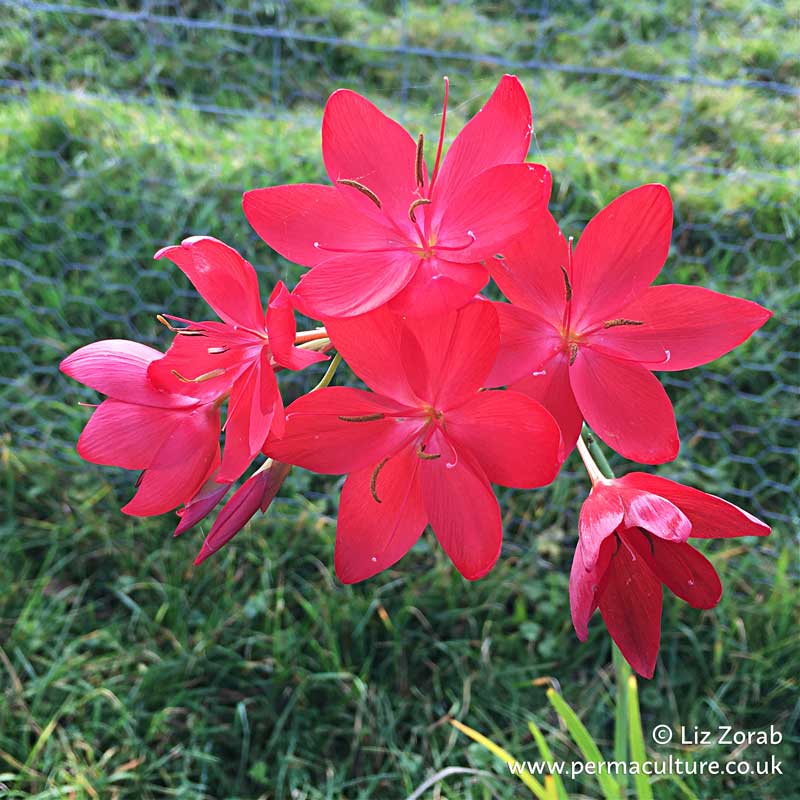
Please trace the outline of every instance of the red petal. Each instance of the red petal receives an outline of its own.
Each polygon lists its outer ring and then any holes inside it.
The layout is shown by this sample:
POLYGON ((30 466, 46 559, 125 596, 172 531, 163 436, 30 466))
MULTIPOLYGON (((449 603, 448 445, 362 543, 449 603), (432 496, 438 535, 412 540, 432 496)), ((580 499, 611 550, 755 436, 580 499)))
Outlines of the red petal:
POLYGON ((502 542, 502 530, 500 510, 488 480, 477 465, 473 464, 466 453, 455 452, 441 433, 437 431, 427 448, 430 453, 442 453, 440 459, 420 461, 420 472, 424 502, 429 521, 439 542, 460 573, 469 580, 479 579, 489 572, 498 558, 502 542))
POLYGON ((488 101, 481 109, 461 130, 448 150, 435 183, 434 201, 445 202, 462 188, 466 182, 481 172, 495 165, 523 161, 528 153, 532 129, 531 108, 524 88, 516 76, 505 75, 500 81, 488 101))
POLYGON ((183 508, 177 511, 180 520, 173 535, 178 536, 195 526, 209 514, 229 491, 231 484, 221 484, 216 480, 217 472, 213 472, 192 498, 187 502, 183 508))
POLYGON ((396 252, 337 255, 321 263, 305 274, 294 291, 295 302, 300 312, 317 319, 332 317, 349 317, 364 314, 383 305, 393 298, 411 279, 419 263, 420 259, 409 251, 403 250, 396 252))
POLYGON ((662 496, 680 508, 691 523, 691 536, 697 538, 727 538, 741 536, 764 536, 770 534, 770 529, 767 525, 737 506, 718 497, 658 476, 635 472, 618 479, 619 483, 662 496))
POLYGON ((274 461, 267 469, 256 472, 240 487, 221 510, 204 542, 194 564, 198 565, 229 542, 247 523, 259 509, 265 511, 277 493, 289 470, 288 466, 274 461))
POLYGON ((520 391, 540 402, 555 418, 561 430, 562 443, 561 460, 565 460, 574 447, 580 433, 583 422, 583 415, 578 407, 570 384, 568 360, 564 353, 559 353, 530 376, 509 387, 516 391, 520 391))
POLYGON ((552 180, 549 172, 544 166, 536 164, 504 164, 488 169, 469 181, 455 194, 447 198, 447 203, 435 208, 433 226, 439 232, 434 250, 439 257, 462 263, 476 262, 502 251, 511 238, 523 232, 528 225, 533 213, 546 209, 550 194, 552 180), (461 247, 472 239, 474 243, 461 249, 449 251, 437 249, 447 247, 461 247))
POLYGON ((231 325, 238 325, 255 331, 263 330, 263 310, 261 304, 257 277, 254 269, 235 249, 212 237, 200 236, 186 239, 178 246, 165 247, 155 254, 154 259, 166 257, 178 266, 189 279, 195 288, 223 321, 231 325))
POLYGON ((566 285, 562 268, 567 271, 569 264, 568 245, 555 220, 549 212, 544 209, 532 215, 528 228, 521 235, 511 240, 502 251, 503 259, 495 258, 487 259, 487 265, 493 278, 504 295, 513 303, 534 312, 555 327, 561 327, 566 303, 566 285))
POLYGON ((591 569, 586 567, 587 560, 582 537, 577 544, 571 568, 569 588, 571 615, 576 634, 581 641, 588 639, 588 622, 598 605, 600 595, 605 586, 608 565, 617 545, 615 538, 606 538, 600 550, 599 557, 591 569))
POLYGON ((267 443, 266 452, 277 460, 301 466, 312 471, 329 474, 340 474, 364 469, 395 453, 421 429, 422 421, 418 419, 400 422, 393 418, 411 410, 386 398, 360 390, 346 387, 331 387, 312 392, 297 399, 287 408, 284 438, 267 443), (382 419, 351 421, 341 420, 342 416, 350 418, 369 417, 377 414, 386 414, 382 419))
POLYGON ((252 348, 238 346, 230 347, 229 339, 215 335, 179 335, 175 336, 171 345, 165 356, 153 362, 148 369, 148 377, 155 387, 176 396, 184 395, 187 402, 192 398, 210 402, 224 395, 242 372, 259 352, 259 346, 256 339, 252 348), (211 378, 204 377, 221 371, 223 373, 211 378), (203 379, 195 382, 196 377, 203 379))
POLYGON ((496 358, 500 342, 499 327, 496 311, 492 303, 476 301, 455 312, 438 316, 415 319, 413 325, 407 325, 401 346, 404 367, 411 386, 419 397, 429 402, 436 408, 444 411, 465 401, 482 386, 496 358))
POLYGON ((427 522, 418 472, 420 462, 411 448, 405 448, 381 466, 373 465, 349 475, 342 490, 337 527, 335 553, 335 569, 338 576, 344 583, 353 583, 366 579, 387 568, 403 557, 419 537, 427 522))
POLYGON ((485 266, 479 263, 465 264, 451 262, 435 257, 420 259, 418 267, 409 283, 389 302, 388 307, 395 313, 407 316, 428 316, 445 313, 462 307, 471 301, 474 297, 488 282, 488 273, 485 266))
POLYGON ((272 248, 289 260, 307 266, 314 266, 330 257, 330 252, 320 248, 325 247, 346 250, 389 246, 388 240, 392 234, 356 209, 334 187, 314 184, 296 184, 257 189, 245 193, 243 199, 244 213, 256 233, 272 248))
MULTIPOLYGON (((322 148, 326 169, 332 182, 342 179, 355 180, 370 189, 379 199, 384 213, 405 228, 412 229, 407 213, 410 204, 416 197, 416 142, 404 128, 387 116, 368 100, 356 92, 340 89, 331 95, 326 105, 322 126, 322 148)), ((369 205, 372 201, 353 190, 347 190, 355 195, 354 200, 369 205)))
MULTIPOLYGON (((606 582, 599 601, 599 607, 609 633, 632 668, 642 677, 652 678, 659 649, 662 602, 661 582, 644 563, 643 559, 634 554, 626 539, 622 538, 616 551, 610 560, 606 575, 606 582)), ((643 534, 636 534, 644 539, 643 534)))
POLYGON ((606 329, 592 335, 592 345, 599 344, 620 357, 641 362, 651 369, 674 371, 695 367, 709 362, 728 352, 743 342, 772 316, 771 312, 756 303, 722 294, 698 286, 662 285, 648 288, 643 295, 620 310, 618 317, 643 322, 640 326, 619 326, 606 329))
POLYGON ((500 325, 500 347, 497 358, 485 385, 490 387, 509 385, 529 376, 540 373, 544 365, 552 359, 562 348, 561 338, 555 328, 540 317, 524 308, 506 303, 494 303, 500 325))
POLYGON ((558 427, 552 416, 539 404, 521 393, 510 391, 486 391, 475 395, 472 399, 446 415, 447 436, 455 443, 459 452, 469 451, 492 483, 518 488, 532 488, 546 485, 556 478, 560 465, 558 458, 561 439, 558 427))
POLYGON ((108 398, 96 409, 87 423, 78 441, 77 452, 83 459, 92 463, 115 466, 127 469, 141 470, 149 467, 159 448, 167 440, 189 412, 182 409, 168 409, 136 405, 108 398))
POLYGON ((353 372, 377 393, 393 398, 403 404, 415 406, 418 402, 407 381, 401 359, 400 346, 404 324, 401 317, 383 307, 367 314, 354 317, 325 319, 325 326, 332 343, 353 372))
POLYGON ((722 596, 722 587, 717 574, 711 562, 689 544, 666 541, 657 537, 646 537, 626 532, 625 536, 636 551, 648 564, 656 576, 677 596, 689 603, 692 607, 705 609, 715 607, 722 596))
POLYGON ((606 321, 624 306, 643 292, 660 272, 668 254, 672 227, 672 203, 667 189, 659 184, 649 184, 626 192, 600 211, 588 224, 580 238, 574 254, 572 279, 573 295, 573 324, 578 327, 597 321, 606 321))
POLYGON ((679 441, 673 410, 669 398, 658 380, 645 368, 635 364, 622 362, 582 347, 570 371, 570 381, 579 407, 588 424, 597 435, 624 457, 641 463, 656 464, 672 460, 678 455, 679 441))
POLYGON ((311 364, 329 359, 324 353, 298 348, 294 346, 296 335, 296 324, 291 296, 283 283, 279 281, 276 285, 270 297, 266 313, 266 327, 269 339, 269 348, 276 363, 286 368, 294 370, 300 370, 311 364))
POLYGON ((231 392, 225 428, 226 434, 223 458, 218 478, 219 482, 233 482, 244 472, 261 449, 273 424, 274 416, 282 412, 282 401, 275 376, 266 359, 266 354, 262 351, 261 357, 236 381, 231 392))
POLYGON ((190 398, 172 395, 157 389, 148 381, 147 374, 149 365, 164 356, 161 352, 142 344, 125 340, 104 340, 87 345, 79 349, 63 360, 60 365, 60 370, 79 382, 113 398, 136 404, 164 408, 187 406, 193 405, 195 401, 190 398))
POLYGON ((210 474, 219 465, 219 411, 212 405, 204 405, 186 414, 185 418, 158 450, 149 468, 145 471, 137 493, 128 504, 121 509, 123 513, 138 516, 149 516, 164 513, 184 503, 194 496, 210 474))
POLYGON ((691 532, 691 523, 681 510, 668 500, 654 493, 624 488, 624 484, 614 483, 622 494, 625 510, 625 517, 624 522, 626 527, 639 527, 659 538, 677 542, 684 542, 689 536, 691 532))
POLYGON ((617 530, 624 518, 625 508, 620 494, 612 482, 599 482, 593 486, 591 491, 581 507, 579 518, 579 530, 584 569, 591 570, 595 568, 602 545, 617 530))

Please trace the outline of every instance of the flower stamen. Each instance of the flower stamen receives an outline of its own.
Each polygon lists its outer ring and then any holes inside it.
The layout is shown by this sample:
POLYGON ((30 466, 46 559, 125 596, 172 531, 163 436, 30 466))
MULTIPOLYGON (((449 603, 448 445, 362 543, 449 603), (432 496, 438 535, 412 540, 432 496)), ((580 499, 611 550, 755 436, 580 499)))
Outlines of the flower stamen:
POLYGON ((424 134, 420 132, 417 143, 415 162, 415 174, 417 187, 422 187, 424 184, 424 134))
POLYGON ((354 416, 349 416, 339 415, 338 417, 341 421, 350 422, 367 422, 381 420, 385 418, 385 414, 378 412, 370 415, 354 416))
POLYGON ((565 267, 561 266, 560 268, 561 270, 565 286, 566 302, 568 303, 572 301, 573 291, 568 272, 565 267))
POLYGON ((348 179, 338 179, 337 183, 353 188, 360 192, 369 198, 379 209, 382 208, 381 201, 373 191, 366 186, 354 180, 348 179))
POLYGON ((382 502, 377 493, 377 480, 380 472, 388 461, 388 458, 385 458, 377 464, 372 474, 370 482, 370 491, 375 502, 380 503, 382 502))
POLYGON ((177 328, 170 323, 162 314, 156 314, 156 320, 163 325, 171 332, 175 334, 201 336, 205 335, 205 332, 200 330, 185 328, 177 328))
POLYGON ((408 213, 409 218, 411 222, 416 224, 417 220, 414 212, 416 208, 422 205, 426 205, 431 203, 431 200, 426 198, 418 198, 412 202, 409 208, 408 213))
POLYGON ((604 322, 602 327, 605 329, 611 328, 619 326, 640 326, 644 324, 644 321, 639 321, 622 318, 618 318, 604 322))
POLYGON ((425 460, 433 460, 437 459, 441 457, 440 453, 425 453, 426 444, 419 444, 416 450, 416 454, 420 459, 425 460))
POLYGON ((194 378, 187 378, 174 369, 170 370, 171 374, 175 376, 180 381, 184 383, 201 383, 223 375, 225 374, 226 370, 222 368, 217 368, 194 378))

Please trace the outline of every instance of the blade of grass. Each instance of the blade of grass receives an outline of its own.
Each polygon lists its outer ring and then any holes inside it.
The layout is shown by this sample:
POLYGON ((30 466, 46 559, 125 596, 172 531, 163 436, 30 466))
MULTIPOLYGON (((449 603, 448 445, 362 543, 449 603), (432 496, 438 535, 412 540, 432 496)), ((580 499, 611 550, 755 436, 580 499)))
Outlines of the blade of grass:
MULTIPOLYGON (((542 759, 549 764, 554 764, 554 759, 552 753, 542 732, 535 722, 529 720, 528 725, 529 729, 539 749, 542 759)), ((553 773, 552 777, 556 790, 556 797, 560 800, 568 800, 568 795, 564 786, 563 782, 558 774, 553 773)))
MULTIPOLYGON (((572 738, 587 762, 602 763, 604 759, 599 749, 586 728, 568 703, 552 688, 547 691, 548 700, 565 723, 572 738)), ((607 773, 600 773, 596 776, 606 800, 618 800, 622 797, 619 784, 607 773)))
MULTIPOLYGON (((521 763, 511 755, 511 754, 479 732, 455 719, 451 719, 450 724, 458 730, 463 733, 488 750, 494 755, 509 765, 521 763)), ((523 770, 516 775, 531 791, 540 800, 550 800, 547 791, 543 785, 530 774, 523 770)))

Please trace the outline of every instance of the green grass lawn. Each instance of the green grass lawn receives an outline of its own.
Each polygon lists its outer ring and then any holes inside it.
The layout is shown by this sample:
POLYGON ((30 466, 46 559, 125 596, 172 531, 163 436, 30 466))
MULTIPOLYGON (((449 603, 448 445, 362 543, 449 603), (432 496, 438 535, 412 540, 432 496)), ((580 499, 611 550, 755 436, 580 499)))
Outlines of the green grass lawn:
MULTIPOLYGON (((295 469, 274 507, 201 568, 190 566, 208 526, 172 540, 173 519, 137 520, 118 514, 133 489, 134 476, 82 464, 73 450, 92 396, 56 373, 60 358, 90 340, 121 335, 167 346, 155 313, 202 316, 203 308, 171 266, 150 260, 155 249, 193 233, 210 233, 235 245, 259 267, 264 293, 278 276, 294 284, 300 272, 257 240, 240 211, 241 191, 260 185, 322 179, 319 145, 320 98, 341 84, 359 88, 416 129, 435 134, 442 73, 452 77, 452 131, 481 105, 502 71, 492 58, 591 66, 585 74, 559 69, 519 70, 535 105, 536 144, 530 155, 554 171, 553 206, 570 234, 620 191, 654 179, 670 186, 677 210, 673 248, 661 281, 697 283, 760 301, 776 316, 742 348, 705 368, 665 377, 683 438, 681 457, 658 471, 736 501, 775 525, 769 540, 710 542, 707 548, 726 589, 718 608, 699 613, 670 596, 665 602, 661 656, 654 680, 639 683, 646 735, 655 724, 755 729, 773 723, 786 735, 779 748, 749 747, 740 758, 796 760, 800 661, 798 598, 797 342, 792 322, 798 308, 798 163, 788 131, 796 124, 796 97, 745 83, 797 81, 791 42, 792 8, 734 0, 700 4, 692 41, 689 3, 562 3, 544 16, 505 0, 438 5, 410 2, 403 18, 390 2, 301 2, 246 12, 243 2, 215 15, 236 30, 212 31, 1 6, 0 71, 10 82, 0 107, 0 445, 4 486, 0 549, 0 796, 24 798, 405 798, 433 772, 452 765, 489 774, 454 774, 424 796, 469 800, 522 797, 523 786, 445 722, 450 714, 502 743, 519 758, 537 757, 525 723, 535 717, 559 757, 575 756, 537 679, 551 675, 600 742, 610 743, 614 689, 608 637, 597 619, 581 646, 569 621, 567 583, 579 503, 589 487, 574 456, 554 486, 538 492, 504 492, 506 543, 496 570, 475 585, 462 580, 428 535, 399 566, 357 587, 342 587, 331 568, 339 484, 295 469), (618 73, 682 75, 691 52, 703 83, 650 82, 618 73), (299 36, 282 41, 242 33, 242 24, 289 26, 299 36), (231 115, 192 110, 191 103, 227 107, 231 115), (425 51, 406 59, 392 50, 403 43, 425 51), (325 37, 349 38, 368 47, 334 46, 325 37)), ((795 775, 686 783, 698 798, 785 798, 794 790, 795 775)), ((288 400, 316 381, 312 370, 282 383, 288 400)), ((699 760, 727 756, 729 746, 694 752, 699 760)), ((190 3, 187 18, 210 18, 203 3, 190 3)), ((656 798, 688 796, 663 781, 656 798)), ((569 786, 595 798, 597 783, 569 786)))

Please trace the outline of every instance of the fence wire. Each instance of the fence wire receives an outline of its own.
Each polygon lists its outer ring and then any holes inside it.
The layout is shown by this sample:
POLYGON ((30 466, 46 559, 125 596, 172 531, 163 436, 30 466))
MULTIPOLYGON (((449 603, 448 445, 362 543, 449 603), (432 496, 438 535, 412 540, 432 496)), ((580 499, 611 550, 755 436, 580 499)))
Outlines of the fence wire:
MULTIPOLYGON (((129 336, 164 348, 168 341, 153 319, 157 312, 200 318, 206 313, 176 269, 149 260, 155 249, 194 233, 210 233, 240 248, 259 268, 264 295, 277 277, 295 283, 300 272, 259 243, 240 212, 242 190, 275 183, 324 180, 319 144, 320 113, 327 94, 342 85, 361 91, 413 128, 436 134, 444 74, 452 83, 454 129, 481 105, 503 71, 518 73, 533 100, 535 135, 531 156, 554 171, 553 211, 574 235, 595 211, 619 193, 640 183, 659 180, 669 186, 676 205, 676 228, 663 282, 690 282, 761 301, 777 315, 743 347, 706 368, 661 376, 677 408, 683 443, 680 459, 661 473, 723 495, 774 522, 797 525, 799 481, 796 463, 798 347, 792 320, 798 309, 798 160, 789 132, 797 123, 798 74, 796 16, 784 2, 669 0, 478 0, 435 3, 418 0, 299 0, 256 3, 158 0, 54 3, 0 1, 0 346, 3 452, 24 475, 50 458, 78 468, 72 447, 86 415, 75 403, 92 396, 58 375, 57 363, 69 351, 96 338, 129 336)), ((509 522, 521 530, 541 524, 572 489, 569 475, 549 492, 510 502, 509 522)), ((283 382, 290 398, 311 378, 293 375, 283 382)))

